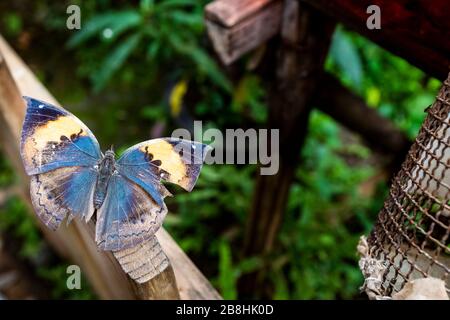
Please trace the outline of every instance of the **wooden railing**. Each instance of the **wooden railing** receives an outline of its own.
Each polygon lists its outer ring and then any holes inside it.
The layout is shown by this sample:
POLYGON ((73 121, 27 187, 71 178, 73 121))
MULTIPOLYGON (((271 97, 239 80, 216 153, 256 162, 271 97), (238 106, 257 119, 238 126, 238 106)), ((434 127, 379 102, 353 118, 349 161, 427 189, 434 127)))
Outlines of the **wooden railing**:
MULTIPOLYGON (((219 294, 165 230, 161 228, 157 233, 157 237, 163 249, 171 262, 172 267, 168 268, 161 274, 143 285, 139 285, 130 280, 110 252, 99 251, 93 239, 93 227, 75 219, 68 227, 62 226, 56 231, 49 230, 36 219, 48 243, 63 257, 79 265, 82 271, 100 298, 107 299, 221 299, 219 294)), ((25 105, 22 95, 34 97, 58 105, 55 99, 0 35, 0 149, 6 154, 18 175, 20 179, 20 195, 30 206, 30 212, 32 212, 29 194, 29 180, 24 171, 19 152, 20 132, 25 113, 25 105)))

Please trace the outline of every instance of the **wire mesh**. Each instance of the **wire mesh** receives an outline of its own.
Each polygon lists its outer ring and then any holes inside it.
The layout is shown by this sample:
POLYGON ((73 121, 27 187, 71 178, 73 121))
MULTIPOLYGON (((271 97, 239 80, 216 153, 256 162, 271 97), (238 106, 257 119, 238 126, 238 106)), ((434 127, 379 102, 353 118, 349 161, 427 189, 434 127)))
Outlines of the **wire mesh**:
POLYGON ((384 267, 379 279, 380 285, 377 289, 377 295, 390 296, 401 290, 407 282, 418 278, 433 277, 441 279, 445 282, 447 293, 450 293, 450 246, 449 242, 450 226, 449 222, 450 218, 450 75, 443 85, 433 105, 427 109, 427 116, 414 143, 411 148, 405 161, 394 179, 388 196, 379 214, 376 224, 367 239, 370 257, 382 262, 384 267))

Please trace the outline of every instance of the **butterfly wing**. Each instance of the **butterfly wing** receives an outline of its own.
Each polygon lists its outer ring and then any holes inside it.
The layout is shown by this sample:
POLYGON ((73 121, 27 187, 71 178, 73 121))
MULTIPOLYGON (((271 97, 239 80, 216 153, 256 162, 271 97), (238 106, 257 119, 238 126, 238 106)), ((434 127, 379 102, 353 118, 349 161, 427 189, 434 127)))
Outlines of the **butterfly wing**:
POLYGON ((151 238, 161 225, 167 211, 166 204, 158 205, 146 191, 136 184, 132 182, 119 173, 111 176, 108 185, 107 195, 103 204, 98 211, 97 215, 96 232, 96 241, 99 248, 103 250, 110 250, 115 251, 133 247, 151 238))
POLYGON ((97 140, 88 128, 77 118, 67 111, 63 109, 33 98, 25 97, 27 104, 27 109, 25 119, 23 125, 21 139, 21 154, 25 169, 28 175, 38 174, 50 171, 61 167, 76 166, 94 166, 101 157, 101 152, 97 140))
POLYGON ((163 201, 164 197, 170 194, 160 181, 163 180, 177 184, 189 191, 192 189, 198 177, 208 146, 195 142, 185 140, 168 138, 162 138, 147 141, 136 145, 126 150, 117 162, 118 173, 113 175, 109 182, 106 198, 98 213, 96 236, 97 245, 102 249, 115 251, 129 248, 148 240, 153 237, 155 232, 159 229, 167 212, 167 208, 163 201))
POLYGON ((53 230, 57 228, 65 217, 69 215, 70 219, 76 216, 89 217, 94 213, 93 200, 93 196, 97 173, 93 168, 79 167, 63 167, 41 174, 31 176, 30 192, 33 206, 38 216, 43 223, 53 230))
POLYGON ((173 138, 160 138, 143 142, 127 149, 117 161, 118 169, 121 174, 141 187, 151 196, 158 205, 162 205, 162 200, 165 196, 170 194, 161 183, 162 180, 176 184, 188 191, 191 191, 197 180, 206 155, 210 147, 197 142, 173 138))
POLYGON ((90 218, 94 211, 92 198, 97 177, 97 172, 94 167, 101 157, 100 149, 97 141, 88 128, 77 118, 65 110, 36 99, 25 97, 27 104, 27 110, 22 130, 21 143, 21 155, 27 174, 32 176, 30 189, 32 202, 38 216, 49 228, 56 229, 67 215, 71 217, 78 215, 90 218))

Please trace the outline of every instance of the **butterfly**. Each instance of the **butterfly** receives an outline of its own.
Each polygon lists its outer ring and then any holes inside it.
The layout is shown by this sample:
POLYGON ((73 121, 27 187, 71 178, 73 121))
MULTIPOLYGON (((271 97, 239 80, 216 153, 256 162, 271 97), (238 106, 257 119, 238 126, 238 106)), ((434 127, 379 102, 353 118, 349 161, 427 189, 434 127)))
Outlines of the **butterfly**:
POLYGON ((146 141, 130 147, 116 160, 115 154, 112 148, 103 154, 94 135, 79 119, 64 109, 30 97, 25 97, 27 108, 21 135, 20 152, 26 172, 31 178, 30 191, 33 206, 39 219, 51 229, 56 229, 67 216, 68 223, 75 217, 83 218, 87 223, 96 212, 95 241, 100 249, 116 251, 133 247, 152 238, 161 225, 168 210, 163 199, 171 194, 160 181, 177 184, 186 190, 191 191, 196 182, 206 155, 210 147, 201 143, 175 138, 160 138, 146 141))

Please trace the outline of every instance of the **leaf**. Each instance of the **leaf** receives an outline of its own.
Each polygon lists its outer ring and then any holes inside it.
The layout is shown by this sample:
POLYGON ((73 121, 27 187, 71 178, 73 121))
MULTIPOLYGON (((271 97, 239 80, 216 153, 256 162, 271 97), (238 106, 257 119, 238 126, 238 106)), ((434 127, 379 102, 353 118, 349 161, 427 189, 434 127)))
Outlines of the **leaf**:
POLYGON ((140 10, 144 13, 152 12, 151 11, 154 6, 154 1, 152 0, 141 0, 140 3, 140 10))
POLYGON ((222 295, 224 299, 237 299, 236 280, 235 273, 232 266, 231 255, 231 251, 228 242, 222 241, 219 246, 219 285, 222 295))
POLYGON ((152 60, 155 60, 157 56, 160 49, 160 42, 157 40, 155 40, 151 42, 147 49, 147 57, 152 60))
POLYGON ((4 21, 4 25, 7 33, 12 36, 17 36, 23 29, 23 23, 22 19, 19 14, 13 13, 8 13, 3 16, 4 21))
POLYGON ((83 43, 93 37, 97 35, 106 28, 111 29, 113 37, 117 37, 122 32, 134 26, 138 25, 141 21, 141 16, 137 11, 133 10, 128 11, 114 12, 110 12, 92 17, 75 35, 71 37, 67 43, 67 48, 73 48, 83 43))
POLYGON ((131 53, 137 46, 141 38, 141 34, 139 33, 130 36, 123 42, 116 47, 112 52, 102 63, 102 65, 98 73, 93 77, 94 83, 94 91, 98 91, 97 92, 103 88, 112 76, 123 64, 131 53))
POLYGON ((227 79, 214 61, 200 48, 189 43, 184 43, 181 38, 173 34, 169 38, 170 43, 177 51, 190 57, 196 64, 200 72, 205 74, 214 82, 219 86, 223 88, 226 92, 231 93, 232 89, 232 86, 228 79, 227 79))
POLYGON ((191 6, 195 6, 199 5, 199 2, 196 0, 167 0, 162 2, 157 5, 157 10, 168 10, 173 9, 179 7, 191 6))
POLYGON ((194 30, 199 32, 203 30, 203 17, 200 15, 194 14, 187 12, 177 10, 169 13, 169 18, 175 23, 181 24, 193 29, 194 30))
POLYGON ((335 62, 339 68, 349 79, 352 83, 354 85, 359 89, 361 88, 363 74, 362 69, 362 65, 360 57, 357 49, 349 35, 348 36, 345 32, 338 28, 335 32, 333 36, 332 44, 330 49, 330 53, 331 57, 335 62))
POLYGON ((181 111, 184 96, 187 91, 187 82, 186 80, 182 80, 178 82, 177 82, 170 92, 169 100, 169 104, 171 112, 172 117, 178 117, 181 111))

